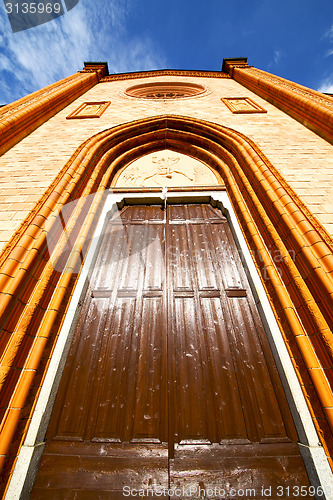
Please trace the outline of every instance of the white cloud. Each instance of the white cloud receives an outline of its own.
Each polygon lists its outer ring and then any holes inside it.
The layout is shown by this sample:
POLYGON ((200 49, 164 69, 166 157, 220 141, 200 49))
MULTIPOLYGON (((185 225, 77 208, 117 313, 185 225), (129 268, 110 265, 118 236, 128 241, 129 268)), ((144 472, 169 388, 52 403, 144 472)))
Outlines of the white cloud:
POLYGON ((274 53, 274 64, 277 65, 279 64, 281 57, 281 51, 277 50, 275 50, 274 53))
POLYGON ((327 38, 333 41, 333 23, 332 26, 325 32, 324 37, 325 38, 327 38))
POLYGON ((332 48, 333 40, 333 23, 332 25, 324 34, 322 38, 322 40, 328 41, 330 47, 325 54, 324 58, 325 57, 328 57, 333 55, 333 46, 332 48))
POLYGON ((268 65, 268 68, 273 68, 278 66, 281 60, 282 56, 282 51, 280 50, 274 50, 273 56, 271 60, 268 65))
POLYGON ((324 79, 321 83, 318 89, 319 92, 328 93, 333 93, 333 74, 329 77, 324 79))
MULTIPOLYGON (((318 89, 319 92, 328 93, 333 93, 333 72, 331 75, 327 76, 328 72, 326 71, 325 70, 326 76, 322 76, 319 84, 318 89)), ((329 42, 328 43, 328 48, 324 56, 325 58, 329 57, 333 55, 333 24, 332 24, 329 29, 325 32, 321 39, 321 40, 325 40, 325 43, 329 42)), ((327 65, 327 62, 324 64, 327 65)))
POLYGON ((79 4, 69 12, 55 20, 34 28, 13 34, 5 14, 0 11, 0 24, 6 28, 0 37, 0 51, 3 58, 0 68, 0 72, 2 83, 0 87, 0 98, 4 103, 50 84, 83 68, 83 61, 109 61, 109 72, 135 71, 155 68, 166 67, 166 60, 149 37, 132 38, 126 29, 126 21, 135 0, 81 0, 79 4))
POLYGON ((5 55, 1 57, 0 62, 0 72, 4 70, 10 71, 11 67, 11 62, 5 55))

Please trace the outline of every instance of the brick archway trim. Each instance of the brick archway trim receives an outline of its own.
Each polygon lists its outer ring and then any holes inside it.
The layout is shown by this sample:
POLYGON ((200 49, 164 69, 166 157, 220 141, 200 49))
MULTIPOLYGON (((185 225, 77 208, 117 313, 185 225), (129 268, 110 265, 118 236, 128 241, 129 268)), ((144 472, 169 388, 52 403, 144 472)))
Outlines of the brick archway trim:
MULTIPOLYGON (((147 153, 166 148, 192 156, 206 163, 221 175, 225 183, 241 227, 260 274, 280 327, 315 423, 329 460, 333 451, 333 396, 331 387, 333 383, 332 361, 333 357, 333 265, 332 242, 322 226, 315 220, 256 145, 245 136, 231 129, 204 121, 180 116, 161 116, 128 123, 104 131, 90 138, 77 149, 49 188, 40 202, 27 218, 0 256, 0 320, 2 331, 0 346, 1 365, 0 386, 1 408, 0 453, 2 466, 7 459, 3 478, 8 477, 18 450, 27 430, 32 410, 75 284, 77 267, 101 209, 106 190, 110 187, 114 174, 125 165, 147 153), (48 256, 45 226, 46 219, 53 221, 65 204, 79 199, 65 229, 78 238, 64 273, 55 272, 48 256), (96 193, 87 212, 88 195, 96 193), (82 221, 83 208, 87 214, 82 221)), ((66 245, 66 239, 59 233, 57 251, 66 245)))

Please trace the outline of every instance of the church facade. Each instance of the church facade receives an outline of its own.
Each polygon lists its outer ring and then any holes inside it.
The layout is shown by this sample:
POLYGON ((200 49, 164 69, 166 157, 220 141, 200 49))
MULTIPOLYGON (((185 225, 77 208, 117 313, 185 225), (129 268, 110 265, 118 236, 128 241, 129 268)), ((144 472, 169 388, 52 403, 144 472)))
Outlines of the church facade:
POLYGON ((109 75, 107 63, 85 63, 84 70, 0 109, 0 199, 1 429, 0 433, 1 489, 2 498, 121 498, 129 496, 184 498, 287 498, 301 491, 304 498, 331 498, 333 459, 333 98, 248 65, 246 58, 224 59, 221 72, 166 70, 109 75))

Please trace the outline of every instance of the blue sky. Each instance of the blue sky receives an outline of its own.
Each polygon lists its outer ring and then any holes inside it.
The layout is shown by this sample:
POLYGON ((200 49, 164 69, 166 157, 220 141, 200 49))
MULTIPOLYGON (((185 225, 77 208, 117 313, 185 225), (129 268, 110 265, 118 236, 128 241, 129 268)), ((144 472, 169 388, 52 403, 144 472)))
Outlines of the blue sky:
POLYGON ((248 62, 256 67, 276 74, 314 89, 333 93, 333 0, 100 0, 80 0, 79 4, 65 15, 43 25, 13 34, 5 12, 4 4, 0 2, 0 104, 8 103, 82 69, 84 61, 108 61, 110 73, 166 68, 220 70, 223 57, 248 56, 248 62))

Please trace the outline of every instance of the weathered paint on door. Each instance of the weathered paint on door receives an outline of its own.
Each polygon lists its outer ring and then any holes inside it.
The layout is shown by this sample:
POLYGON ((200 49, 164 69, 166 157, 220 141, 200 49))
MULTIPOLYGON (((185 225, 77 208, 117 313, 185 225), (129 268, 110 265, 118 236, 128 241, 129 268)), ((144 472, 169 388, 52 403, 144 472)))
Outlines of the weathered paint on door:
POLYGON ((256 306, 227 221, 219 210, 209 205, 128 206, 109 222, 94 270, 63 375, 46 438, 46 444, 32 498, 123 498, 123 487, 139 489, 183 488, 193 498, 202 498, 204 489, 224 488, 227 498, 235 498, 232 489, 252 489, 251 498, 262 498, 262 487, 269 488, 307 486, 308 481, 297 443, 297 436, 282 387, 256 306))

